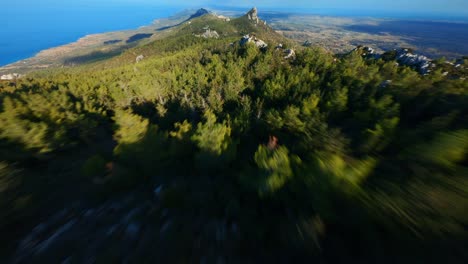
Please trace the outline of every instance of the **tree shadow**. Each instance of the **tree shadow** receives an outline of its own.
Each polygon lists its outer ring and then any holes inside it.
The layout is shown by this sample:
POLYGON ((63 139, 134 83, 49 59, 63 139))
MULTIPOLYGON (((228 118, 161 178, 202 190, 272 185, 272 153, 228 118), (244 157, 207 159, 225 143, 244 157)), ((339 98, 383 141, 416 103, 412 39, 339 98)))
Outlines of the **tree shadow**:
POLYGON ((167 26, 159 28, 158 27, 155 31, 159 32, 169 29, 173 28, 179 25, 175 25, 173 26, 167 26))
POLYGON ((128 45, 128 43, 132 43, 143 39, 149 38, 154 35, 152 34, 138 33, 140 34, 136 34, 128 38, 126 42, 128 45))
POLYGON ((64 65, 86 64, 89 63, 97 62, 109 59, 117 56, 121 54, 126 49, 123 47, 121 48, 114 49, 110 51, 98 51, 92 52, 88 54, 72 57, 68 58, 64 60, 64 65))
POLYGON ((115 40, 111 40, 105 41, 102 43, 105 45, 110 45, 119 43, 123 41, 124 40, 116 39, 115 40))

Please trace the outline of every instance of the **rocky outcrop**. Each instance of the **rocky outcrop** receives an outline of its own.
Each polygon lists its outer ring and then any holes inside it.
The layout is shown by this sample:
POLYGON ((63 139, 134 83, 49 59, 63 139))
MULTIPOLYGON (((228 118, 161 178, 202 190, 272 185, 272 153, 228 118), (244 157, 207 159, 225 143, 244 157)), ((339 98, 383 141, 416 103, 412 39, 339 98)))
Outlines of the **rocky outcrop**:
POLYGON ((248 19, 256 24, 257 24, 261 21, 260 20, 258 16, 258 12, 256 7, 253 8, 246 14, 248 19))
POLYGON ((240 45, 242 45, 242 46, 247 44, 247 43, 251 42, 252 38, 251 39, 250 35, 245 35, 240 41, 240 45))
POLYGON ((363 51, 366 53, 362 55, 370 54, 374 54, 375 52, 375 50, 373 48, 369 47, 365 47, 364 46, 363 51))
POLYGON ((21 75, 17 73, 11 73, 13 74, 8 74, 0 76, 0 80, 13 80, 17 79, 21 77, 21 75))
POLYGON ((245 35, 240 41, 240 45, 245 45, 249 43, 252 43, 256 45, 257 47, 262 49, 267 48, 268 44, 266 43, 262 40, 258 39, 254 36, 252 36, 248 34, 249 35, 245 35))
POLYGON ((353 48, 353 52, 357 52, 363 57, 367 59, 380 59, 382 56, 382 54, 376 53, 375 49, 371 47, 365 46, 359 46, 354 49, 353 48))
POLYGON ((215 39, 219 38, 219 34, 214 30, 212 30, 208 28, 201 36, 201 37, 206 38, 217 38, 215 39))
POLYGON ((284 51, 285 57, 284 55, 284 59, 295 59, 296 55, 294 50, 292 49, 287 49, 284 51))
POLYGON ((224 20, 226 22, 228 22, 232 20, 228 17, 221 15, 217 15, 217 18, 224 20))
POLYGON ((302 44, 304 47, 308 47, 312 46, 312 42, 308 40, 307 40, 302 44))
POLYGON ((386 61, 390 61, 394 60, 400 65, 412 67, 422 74, 424 75, 430 73, 435 66, 430 58, 422 55, 415 54, 411 50, 407 49, 400 49, 386 52, 382 54, 376 52, 373 48, 365 46, 359 46, 352 51, 357 52, 363 57, 367 59, 382 59, 386 61))
POLYGON ((217 31, 213 30, 211 30, 209 26, 205 26, 203 29, 205 30, 205 32, 201 34, 194 34, 194 36, 199 37, 206 38, 206 39, 210 38, 214 38, 218 39, 220 36, 217 31))
POLYGON ((411 53, 408 49, 399 49, 401 50, 397 50, 396 57, 396 59, 399 64, 408 66, 416 68, 421 74, 428 74, 434 66, 431 59, 427 57, 424 56, 411 53))
POLYGON ((136 63, 137 63, 143 60, 144 58, 144 56, 142 55, 140 55, 136 57, 136 63))

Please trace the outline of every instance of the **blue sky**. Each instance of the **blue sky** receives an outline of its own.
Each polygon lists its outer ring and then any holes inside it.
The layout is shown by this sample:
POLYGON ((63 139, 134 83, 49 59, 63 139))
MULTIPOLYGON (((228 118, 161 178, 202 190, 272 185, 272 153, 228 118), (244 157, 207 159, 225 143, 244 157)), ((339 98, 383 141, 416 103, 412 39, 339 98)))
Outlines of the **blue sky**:
POLYGON ((7 5, 21 6, 25 7, 29 5, 42 5, 60 5, 64 6, 69 5, 82 5, 105 4, 113 5, 125 3, 130 4, 165 5, 172 4, 170 5, 189 6, 206 6, 223 4, 224 5, 240 6, 275 7, 320 8, 337 8, 356 9, 365 8, 388 9, 405 11, 409 8, 415 8, 431 12, 443 11, 444 12, 463 12, 468 13, 468 0, 288 0, 226 0, 222 1, 208 0, 194 0, 190 1, 184 0, 159 1, 155 0, 69 0, 65 1, 61 0, 44 0, 40 1, 34 0, 15 0, 7 5))

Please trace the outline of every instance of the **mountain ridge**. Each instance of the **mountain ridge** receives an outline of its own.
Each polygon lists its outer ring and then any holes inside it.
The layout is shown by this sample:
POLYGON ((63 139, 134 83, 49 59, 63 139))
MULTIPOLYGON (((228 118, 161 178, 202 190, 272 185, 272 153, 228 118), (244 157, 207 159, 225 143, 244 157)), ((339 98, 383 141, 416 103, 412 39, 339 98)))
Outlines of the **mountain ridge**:
MULTIPOLYGON (((155 21, 152 25, 142 27, 136 30, 121 31, 90 35, 84 37, 73 43, 41 51, 36 56, 0 68, 0 76, 19 76, 11 74, 23 74, 31 71, 67 67, 71 67, 88 63, 103 61, 128 52, 139 52, 138 50, 132 51, 133 48, 143 46, 156 40, 180 34, 192 35, 207 38, 239 38, 231 40, 236 41, 244 37, 265 41, 274 46, 281 44, 292 47, 301 48, 293 40, 286 38, 284 31, 280 34, 263 20, 259 18, 258 8, 254 7, 236 18, 227 18, 205 8, 201 8, 193 11, 186 11, 168 18, 155 21)), ((412 60, 405 60, 408 64, 412 60)), ((423 60, 431 60, 427 58, 423 60)))
MULTIPOLYGON (((227 30, 223 37, 235 35, 238 27, 240 30, 239 37, 254 32, 269 40, 279 39, 283 37, 276 35, 271 39, 260 31, 267 30, 268 34, 274 34, 275 31, 263 24, 258 27, 254 26, 247 17, 253 9, 241 16, 233 19, 224 16, 216 15, 215 13, 204 8, 200 8, 193 13, 187 14, 187 11, 181 12, 180 15, 175 15, 165 19, 157 20, 150 25, 141 27, 136 30, 129 30, 87 35, 74 42, 61 46, 43 50, 33 57, 0 67, 0 74, 4 75, 14 73, 18 73, 22 74, 37 70, 47 69, 79 65, 85 62, 90 62, 97 61, 113 57, 131 48, 159 39, 182 32, 184 27, 193 27, 192 22, 198 23, 215 22, 219 25, 222 22, 227 25, 220 25, 227 30), (138 41, 130 41, 133 38, 138 41)), ((203 25, 194 32, 185 31, 185 33, 203 34, 202 29, 207 25, 203 25)))
POLYGON ((211 12, 204 8, 201 8, 199 9, 186 20, 187 21, 188 21, 195 18, 203 16, 209 14, 211 14, 211 12))

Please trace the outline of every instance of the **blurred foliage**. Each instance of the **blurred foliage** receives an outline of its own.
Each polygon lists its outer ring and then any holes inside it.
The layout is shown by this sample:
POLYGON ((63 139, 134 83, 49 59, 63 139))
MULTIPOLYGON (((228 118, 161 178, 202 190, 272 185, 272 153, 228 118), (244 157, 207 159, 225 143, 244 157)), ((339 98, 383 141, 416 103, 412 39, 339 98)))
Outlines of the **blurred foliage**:
POLYGON ((220 124, 216 124, 216 117, 212 112, 208 111, 203 115, 207 122, 203 123, 199 123, 192 139, 200 150, 195 157, 196 161, 204 168, 221 167, 225 166, 227 162, 228 162, 235 158, 235 147, 230 137, 231 135, 231 128, 226 123, 220 124))
POLYGON ((106 172, 106 162, 104 158, 102 156, 98 155, 94 155, 87 160, 86 161, 82 168, 82 172, 85 176, 89 177, 104 176, 106 172))
POLYGON ((266 146, 260 145, 258 149, 255 154, 254 158, 255 162, 260 170, 258 177, 263 178, 260 181, 258 189, 260 193, 266 193, 273 192, 277 190, 284 186, 288 179, 292 177, 293 175, 289 158, 288 154, 288 150, 286 147, 282 146, 277 149, 272 149, 266 146))

